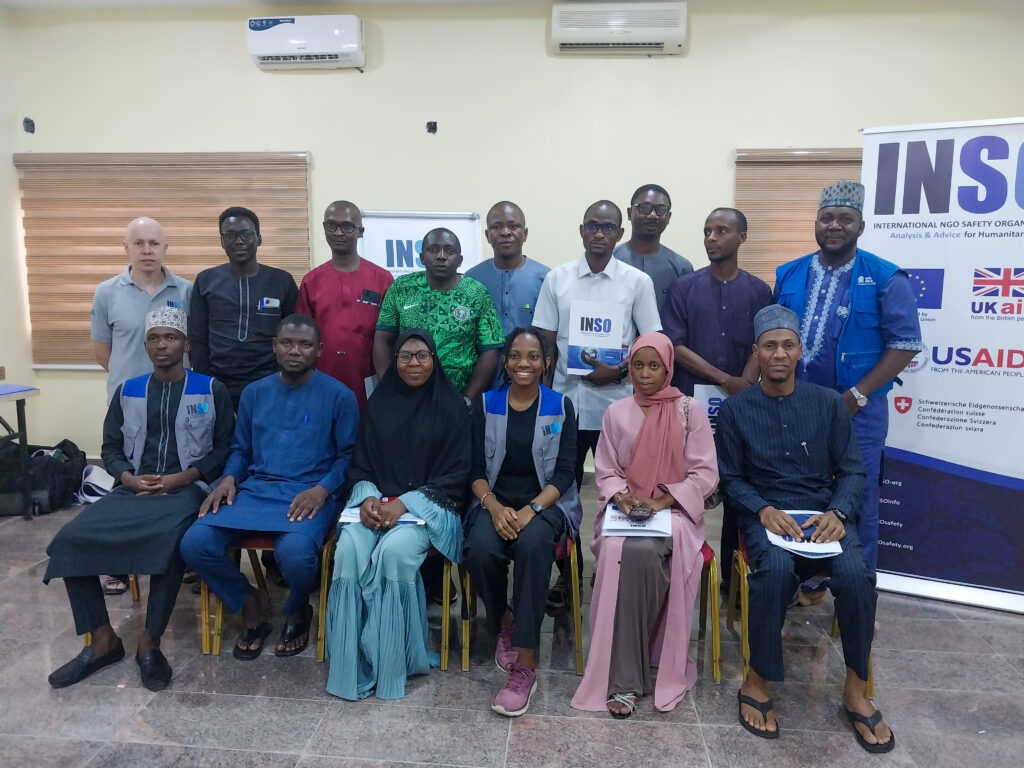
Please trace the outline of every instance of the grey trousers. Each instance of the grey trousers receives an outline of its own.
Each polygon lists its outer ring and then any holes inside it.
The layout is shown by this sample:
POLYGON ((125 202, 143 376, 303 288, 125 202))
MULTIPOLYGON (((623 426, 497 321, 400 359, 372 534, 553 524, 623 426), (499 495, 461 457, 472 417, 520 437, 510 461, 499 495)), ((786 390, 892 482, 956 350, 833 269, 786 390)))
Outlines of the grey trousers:
POLYGON ((609 675, 609 694, 628 692, 650 694, 653 690, 650 652, 651 638, 657 626, 670 587, 670 562, 673 541, 671 537, 627 537, 624 541, 620 566, 609 675))

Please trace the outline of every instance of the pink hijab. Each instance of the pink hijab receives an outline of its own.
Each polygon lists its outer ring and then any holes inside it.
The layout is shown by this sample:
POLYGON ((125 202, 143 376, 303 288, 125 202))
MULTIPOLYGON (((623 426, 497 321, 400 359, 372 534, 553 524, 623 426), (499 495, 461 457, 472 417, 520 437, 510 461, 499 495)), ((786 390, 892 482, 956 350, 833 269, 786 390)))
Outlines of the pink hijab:
POLYGON ((631 377, 633 370, 633 358, 640 349, 647 347, 653 348, 668 371, 662 388, 648 397, 635 390, 633 397, 638 405, 647 409, 642 426, 632 448, 626 475, 627 485, 630 491, 651 498, 658 496, 658 482, 675 482, 685 475, 683 427, 678 408, 678 400, 684 395, 671 384, 674 367, 674 349, 670 339, 660 332, 649 332, 637 337, 630 350, 629 359, 631 377))

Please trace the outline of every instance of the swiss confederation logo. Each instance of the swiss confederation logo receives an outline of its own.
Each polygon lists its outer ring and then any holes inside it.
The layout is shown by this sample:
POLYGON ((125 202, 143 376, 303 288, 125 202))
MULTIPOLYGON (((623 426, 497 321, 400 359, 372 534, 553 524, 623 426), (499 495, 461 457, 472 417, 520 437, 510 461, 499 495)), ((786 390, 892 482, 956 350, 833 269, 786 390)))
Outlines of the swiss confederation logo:
POLYGON ((941 309, 942 304, 944 277, 944 269, 930 268, 922 269, 906 269, 908 278, 917 300, 918 309, 941 309))
POLYGON ((987 296, 992 297, 1015 298, 1024 297, 1024 268, 994 268, 975 268, 973 280, 973 295, 977 297, 987 296))
POLYGON ((906 396, 898 396, 893 401, 896 411, 901 414, 906 414, 911 409, 913 402, 913 398, 906 396))

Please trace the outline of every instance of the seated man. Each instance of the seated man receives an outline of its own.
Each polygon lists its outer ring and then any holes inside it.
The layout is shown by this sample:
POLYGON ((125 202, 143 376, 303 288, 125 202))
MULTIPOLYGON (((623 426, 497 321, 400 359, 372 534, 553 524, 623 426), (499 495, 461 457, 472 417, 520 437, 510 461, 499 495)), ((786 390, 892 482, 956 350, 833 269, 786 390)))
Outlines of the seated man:
POLYGON ((875 575, 867 566, 855 524, 865 476, 844 398, 832 390, 794 379, 802 352, 797 314, 779 305, 769 305, 755 315, 753 351, 760 367, 761 382, 726 399, 719 413, 716 439, 723 493, 738 511, 738 524, 752 570, 748 577, 750 600, 749 622, 750 668, 739 692, 739 721, 747 730, 763 738, 777 738, 780 730, 773 711, 769 681, 783 680, 781 632, 786 610, 801 578, 824 568, 830 576, 847 668, 843 704, 859 743, 870 752, 889 752, 895 745, 895 736, 865 694, 876 606, 875 575), (803 559, 769 542, 766 530, 800 540, 809 526, 817 526, 810 539, 817 542, 841 541, 842 553, 826 559, 803 559), (800 527, 784 510, 820 510, 800 527))
POLYGON ((124 657, 124 646, 109 622, 98 575, 110 573, 150 574, 150 584, 145 627, 139 638, 136 659, 144 686, 155 691, 166 688, 173 672, 159 647, 182 581, 184 566, 178 553, 179 542, 193 521, 211 483, 220 476, 229 452, 234 421, 229 392, 218 380, 184 369, 183 358, 188 349, 185 311, 167 306, 148 313, 145 319, 145 349, 153 365, 153 373, 130 379, 116 388, 103 425, 102 458, 107 471, 121 483, 112 492, 81 512, 58 532, 46 551, 50 558, 44 579, 64 578, 78 634, 91 633, 92 643, 47 678, 55 689, 69 686, 124 657))
POLYGON ((258 532, 273 535, 275 559, 290 589, 283 611, 285 622, 274 654, 288 657, 302 652, 308 644, 312 610, 308 601, 318 576, 318 550, 337 519, 335 494, 343 489, 359 417, 355 396, 348 387, 314 368, 323 348, 318 324, 307 315, 293 314, 281 321, 272 342, 280 372, 248 384, 241 393, 236 431, 224 477, 199 508, 199 518, 180 542, 182 556, 232 613, 242 610, 245 630, 232 651, 236 658, 250 660, 259 656, 272 627, 262 619, 269 602, 268 593, 254 589, 225 552, 239 540, 258 532))

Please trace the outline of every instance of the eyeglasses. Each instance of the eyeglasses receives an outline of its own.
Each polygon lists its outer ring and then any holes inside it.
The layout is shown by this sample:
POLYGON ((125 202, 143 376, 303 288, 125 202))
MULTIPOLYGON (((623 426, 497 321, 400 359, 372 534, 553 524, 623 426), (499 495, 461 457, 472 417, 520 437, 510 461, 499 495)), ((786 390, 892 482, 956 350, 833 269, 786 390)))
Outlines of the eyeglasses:
POLYGON ((220 237, 222 242, 228 244, 233 243, 236 239, 244 243, 250 243, 255 241, 257 237, 256 231, 248 229, 229 232, 221 232, 220 237))
POLYGON ((345 222, 323 221, 323 227, 326 232, 333 233, 342 232, 349 235, 358 229, 363 229, 350 222, 345 222))
POLYGON ((460 253, 458 249, 452 246, 443 246, 434 244, 434 245, 424 246, 422 250, 423 253, 433 256, 437 256, 443 251, 444 254, 449 257, 454 257, 460 255, 460 253))
POLYGON ((585 232, 589 234, 595 234, 600 230, 606 235, 610 235, 617 231, 620 227, 616 223, 607 221, 602 223, 595 221, 586 221, 583 226, 585 232))
POLYGON ((421 364, 425 363, 433 357, 428 350, 419 350, 414 353, 407 350, 398 352, 397 357, 400 362, 405 363, 409 363, 414 358, 421 364))
POLYGON ((633 206, 636 211, 642 216, 648 216, 653 210, 659 218, 667 215, 670 210, 670 206, 666 204, 652 204, 644 201, 633 206))

